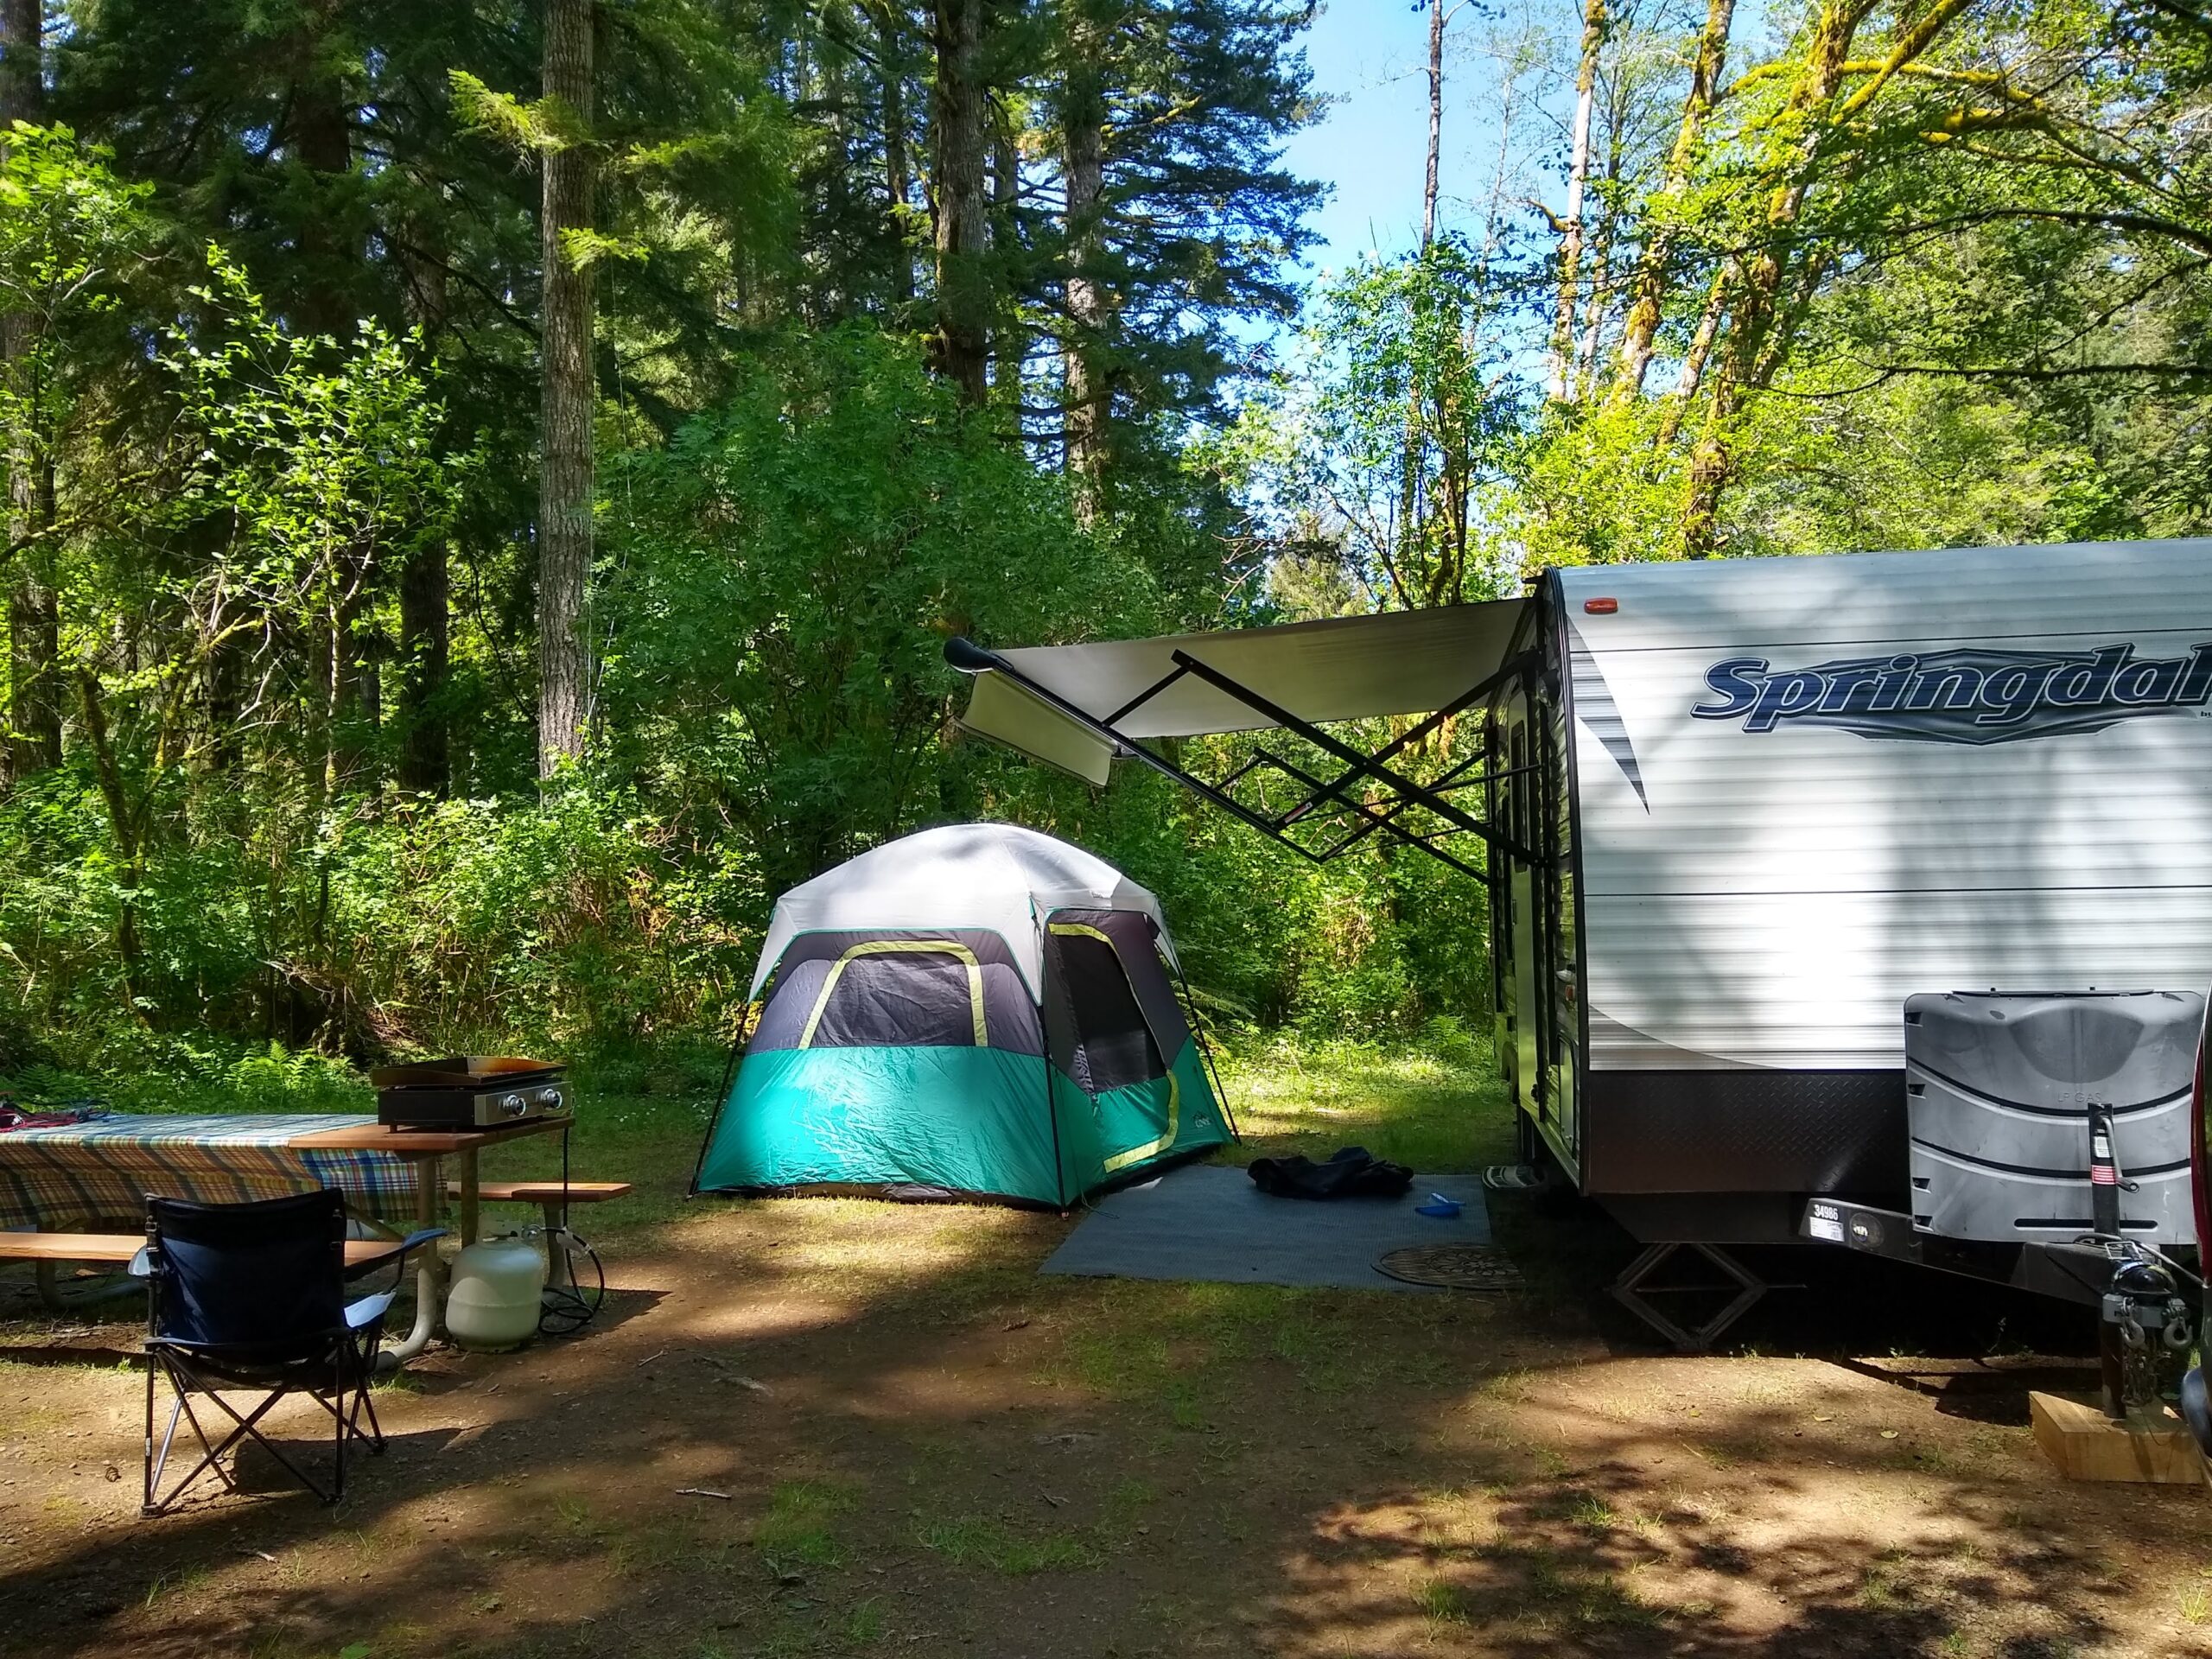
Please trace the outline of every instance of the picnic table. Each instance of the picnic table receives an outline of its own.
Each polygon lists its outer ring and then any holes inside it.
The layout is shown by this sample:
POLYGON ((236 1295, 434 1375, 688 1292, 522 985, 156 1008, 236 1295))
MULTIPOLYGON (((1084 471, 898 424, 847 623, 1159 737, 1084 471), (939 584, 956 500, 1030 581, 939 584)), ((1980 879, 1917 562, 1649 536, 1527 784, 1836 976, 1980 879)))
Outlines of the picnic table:
MULTIPOLYGON (((0 1134, 0 1230, 69 1233, 107 1224, 140 1225, 148 1193, 210 1203, 248 1201, 321 1187, 337 1188, 356 1216, 376 1223, 409 1212, 420 1226, 446 1224, 445 1160, 454 1162, 458 1235, 463 1245, 475 1242, 479 1229, 479 1154, 486 1147, 513 1139, 566 1130, 571 1120, 564 1116, 528 1119, 480 1129, 422 1130, 386 1128, 372 1116, 353 1115, 114 1115, 72 1124, 23 1128, 0 1134)), ((435 1333, 442 1306, 444 1266, 435 1249, 421 1252, 415 1329, 391 1352, 402 1361, 422 1352, 435 1333)), ((42 1288, 54 1263, 41 1262, 42 1288)))

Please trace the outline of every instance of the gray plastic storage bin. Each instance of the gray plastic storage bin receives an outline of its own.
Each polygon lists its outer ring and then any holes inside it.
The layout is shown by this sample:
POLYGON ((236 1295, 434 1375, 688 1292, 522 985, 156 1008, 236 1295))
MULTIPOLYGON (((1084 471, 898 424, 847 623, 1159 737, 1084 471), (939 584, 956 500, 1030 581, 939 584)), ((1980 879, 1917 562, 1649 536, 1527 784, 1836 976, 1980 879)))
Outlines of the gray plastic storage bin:
POLYGON ((1922 994, 1907 999, 1904 1014, 1913 1215, 1917 1230, 1959 1239, 2068 1242, 2091 1230, 2088 1109, 2094 1103, 2113 1107, 2115 1155, 2122 1174, 2122 1231, 2151 1243, 2192 1242, 2189 1110, 2204 999, 2196 992, 2133 992, 1922 994))

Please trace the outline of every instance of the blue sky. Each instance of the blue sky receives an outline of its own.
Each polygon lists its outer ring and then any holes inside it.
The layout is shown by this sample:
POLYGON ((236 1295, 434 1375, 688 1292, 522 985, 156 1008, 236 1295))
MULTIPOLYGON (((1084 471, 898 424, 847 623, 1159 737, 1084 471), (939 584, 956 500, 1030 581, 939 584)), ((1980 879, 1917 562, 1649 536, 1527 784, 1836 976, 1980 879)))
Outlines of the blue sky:
MULTIPOLYGON (((1334 186, 1333 197, 1313 221, 1325 244, 1311 255, 1316 268, 1337 268, 1361 252, 1408 248, 1418 240, 1427 124, 1427 15, 1402 0, 1327 0, 1308 35, 1307 56, 1314 72, 1315 90, 1333 101, 1323 121, 1293 137, 1284 158, 1294 172, 1334 186)), ((1447 79, 1444 141, 1445 189, 1452 189, 1453 157, 1465 153, 1465 130, 1453 142, 1454 113, 1464 129, 1466 87, 1447 79)))

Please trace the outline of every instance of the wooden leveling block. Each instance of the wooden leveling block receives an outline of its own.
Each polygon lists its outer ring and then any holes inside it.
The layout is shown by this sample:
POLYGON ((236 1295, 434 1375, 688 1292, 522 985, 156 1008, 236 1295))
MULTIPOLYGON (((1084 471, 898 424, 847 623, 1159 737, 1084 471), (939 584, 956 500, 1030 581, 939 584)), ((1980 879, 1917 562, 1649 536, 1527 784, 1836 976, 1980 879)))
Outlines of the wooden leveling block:
POLYGON ((2099 1406, 2048 1393, 2030 1393, 2032 1432, 2040 1447, 2063 1475, 2075 1480, 2195 1484, 2206 1480, 2205 1462, 2184 1424, 2163 1407, 2155 1419, 2135 1414, 2124 1422, 2113 1422, 2099 1406))

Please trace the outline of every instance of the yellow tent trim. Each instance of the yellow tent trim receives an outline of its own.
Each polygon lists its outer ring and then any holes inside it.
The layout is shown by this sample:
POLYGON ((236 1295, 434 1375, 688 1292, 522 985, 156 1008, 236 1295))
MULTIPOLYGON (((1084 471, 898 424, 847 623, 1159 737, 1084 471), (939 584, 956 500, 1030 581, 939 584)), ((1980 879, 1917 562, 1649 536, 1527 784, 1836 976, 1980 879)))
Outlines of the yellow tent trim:
POLYGON ((1133 1147, 1104 1160, 1103 1166, 1105 1173, 1109 1173, 1166 1152, 1172 1148, 1177 1138, 1179 1110, 1179 1085, 1172 1066, 1166 1076, 1170 1088, 1166 1132, 1156 1141, 1133 1147))
POLYGON ((803 1030, 798 1046, 801 1051, 810 1047, 830 998, 848 964, 857 957, 903 953, 931 953, 950 955, 965 963, 969 990, 975 1046, 988 1047, 982 979, 979 960, 968 947, 956 941, 904 940, 875 940, 852 945, 832 964, 803 1030))
MULTIPOLYGON (((1166 1075, 1170 1092, 1166 1133, 1155 1141, 1129 1148, 1104 1160, 1103 1168, 1109 1174, 1166 1152, 1173 1147, 1179 1132, 1179 1087, 1171 1059, 1166 1075)), ((1120 959, 1112 940, 1103 931, 1086 925, 1052 923, 1048 930, 1054 934, 1090 937, 1107 945, 1120 959)))

